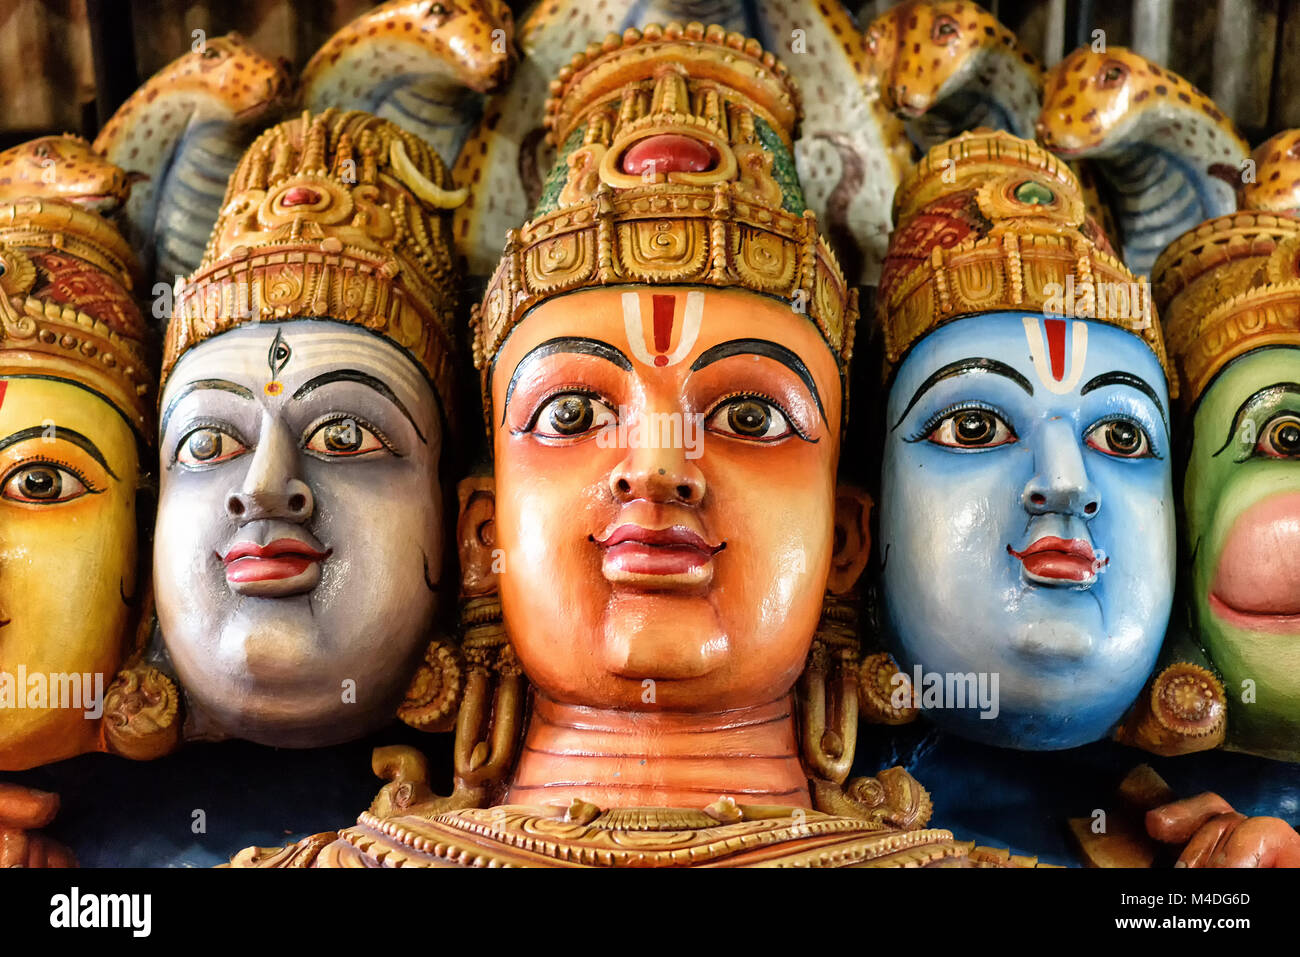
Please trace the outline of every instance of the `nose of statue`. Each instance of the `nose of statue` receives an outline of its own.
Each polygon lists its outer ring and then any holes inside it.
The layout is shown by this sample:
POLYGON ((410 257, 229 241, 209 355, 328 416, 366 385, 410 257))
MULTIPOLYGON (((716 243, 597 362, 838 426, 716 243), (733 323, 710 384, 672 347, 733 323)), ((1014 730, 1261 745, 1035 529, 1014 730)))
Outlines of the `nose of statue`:
POLYGON ((707 487, 702 472, 680 449, 666 448, 630 449, 627 457, 612 470, 609 477, 610 489, 616 501, 623 502, 638 500, 693 505, 701 504, 707 487))
POLYGON ((228 515, 239 524, 265 519, 278 519, 299 523, 307 521, 314 512, 314 496, 309 485, 299 477, 299 455, 286 427, 268 417, 264 421, 258 444, 251 454, 249 466, 241 486, 228 494, 225 505, 228 515))
POLYGON ((241 524, 264 519, 278 519, 303 524, 311 515, 314 508, 314 500, 309 486, 297 479, 291 479, 280 494, 266 489, 232 492, 226 499, 227 514, 241 524))
POLYGON ((1100 491, 1091 480, 1084 458, 1084 452, 1074 434, 1072 424, 1063 418, 1045 422, 1040 429, 1035 450, 1035 470, 1022 492, 1022 502, 1026 511, 1033 515, 1052 513, 1074 515, 1089 520, 1098 513, 1101 503, 1100 491))

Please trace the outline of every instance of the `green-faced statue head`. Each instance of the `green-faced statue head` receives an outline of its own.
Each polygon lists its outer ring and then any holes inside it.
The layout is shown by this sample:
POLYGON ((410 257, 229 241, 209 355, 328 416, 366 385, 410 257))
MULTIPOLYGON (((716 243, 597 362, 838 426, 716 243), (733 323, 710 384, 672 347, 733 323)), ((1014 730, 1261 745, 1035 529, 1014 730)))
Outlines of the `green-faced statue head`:
POLYGON ((1168 347, 1180 374, 1187 414, 1183 528, 1187 573, 1184 585, 1195 640, 1224 685, 1228 706, 1227 747, 1285 760, 1300 761, 1300 219, 1264 212, 1241 212, 1209 221, 1168 247, 1154 269, 1155 295, 1167 325, 1168 347))

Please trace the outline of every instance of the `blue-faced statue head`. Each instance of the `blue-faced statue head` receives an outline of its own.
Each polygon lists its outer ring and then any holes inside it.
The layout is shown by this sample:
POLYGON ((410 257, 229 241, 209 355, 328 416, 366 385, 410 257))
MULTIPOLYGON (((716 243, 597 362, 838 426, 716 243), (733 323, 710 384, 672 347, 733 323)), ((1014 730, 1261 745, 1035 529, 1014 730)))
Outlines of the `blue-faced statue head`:
POLYGON ((1174 588, 1175 518, 1171 481, 1170 400, 1164 353, 1146 285, 1130 276, 1083 212, 1074 175, 1032 145, 1001 133, 960 137, 933 150, 895 200, 897 223, 880 295, 890 377, 885 412, 879 537, 886 630, 915 703, 939 726, 989 744, 1035 750, 1068 748, 1103 738, 1138 696, 1155 663, 1168 622, 1174 588))

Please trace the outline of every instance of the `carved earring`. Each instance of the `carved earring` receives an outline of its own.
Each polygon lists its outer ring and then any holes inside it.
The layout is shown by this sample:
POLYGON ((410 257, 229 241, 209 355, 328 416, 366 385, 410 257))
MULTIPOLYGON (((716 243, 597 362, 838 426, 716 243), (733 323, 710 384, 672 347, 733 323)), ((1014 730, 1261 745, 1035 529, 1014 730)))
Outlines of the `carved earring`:
POLYGON ((925 826, 933 809, 928 792, 901 766, 884 770, 874 777, 848 778, 854 758, 860 704, 867 720, 880 721, 876 690, 884 670, 877 660, 882 658, 897 672, 889 655, 875 655, 860 663, 861 648, 858 636, 858 599, 856 595, 839 596, 826 592, 822 614, 800 683, 801 751, 809 772, 813 803, 816 810, 908 830, 925 826))
POLYGON ((460 609, 460 644, 441 637, 432 641, 398 712, 404 722, 425 731, 455 730, 454 753, 455 781, 453 794, 439 798, 428 788, 427 763, 416 750, 404 746, 376 749, 372 764, 377 775, 389 781, 374 801, 369 812, 381 818, 404 813, 435 814, 461 808, 487 806, 492 788, 506 776, 515 761, 523 718, 526 684, 504 627, 500 600, 496 591, 463 599, 460 609))
POLYGON ((836 596, 828 591, 824 596, 822 613, 800 681, 801 749, 806 764, 815 777, 837 786, 843 783, 851 767, 855 750, 858 716, 857 666, 860 649, 857 634, 856 598, 836 596))
POLYGON ((523 675, 505 630, 499 594, 494 592, 466 599, 462 606, 461 616, 464 628, 462 650, 468 673, 463 700, 457 715, 454 755, 457 791, 485 789, 503 778, 513 765, 523 722, 525 687, 523 675))
POLYGON ((136 588, 142 588, 141 612, 134 643, 124 663, 105 692, 101 725, 101 750, 134 760, 152 760, 170 753, 179 747, 182 723, 180 719, 180 695, 175 682, 161 671, 144 661, 146 651, 156 618, 152 585, 147 580, 136 588))
POLYGON ((403 701, 398 707, 397 716, 405 723, 419 730, 431 732, 450 730, 463 688, 463 673, 459 652, 454 641, 445 636, 438 636, 429 643, 423 659, 412 678, 403 701))
MULTIPOLYGON (((861 720, 871 724, 900 725, 916 721, 920 710, 914 706, 912 685, 906 674, 901 672, 890 652, 881 650, 864 656, 859 665, 858 691, 861 720)), ((883 634, 880 616, 880 597, 878 584, 864 595, 869 639, 872 646, 879 648, 878 637, 883 634)))
POLYGON ((420 730, 434 732, 451 730, 464 695, 466 664, 471 672, 479 668, 499 672, 514 667, 513 654, 505 634, 499 597, 494 592, 463 599, 459 610, 459 642, 447 636, 438 636, 429 643, 423 660, 412 679, 403 702, 398 709, 398 717, 405 723, 420 730))

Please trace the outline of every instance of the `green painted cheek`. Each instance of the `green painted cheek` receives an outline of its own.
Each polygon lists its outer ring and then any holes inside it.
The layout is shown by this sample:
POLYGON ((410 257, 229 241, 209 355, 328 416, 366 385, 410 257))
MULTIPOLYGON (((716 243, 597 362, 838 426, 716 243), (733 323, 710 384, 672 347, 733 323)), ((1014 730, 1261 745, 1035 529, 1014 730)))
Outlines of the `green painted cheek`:
POLYGON ((1212 614, 1208 599, 1227 538, 1237 519, 1256 502, 1280 493, 1300 492, 1300 462, 1252 457, 1238 463, 1253 445, 1239 427, 1228 446, 1220 452, 1241 403, 1260 388, 1282 381, 1300 381, 1300 349, 1269 349, 1234 361, 1203 397, 1194 418, 1195 438, 1184 484, 1185 530, 1189 551, 1195 549, 1191 572, 1191 600, 1201 642, 1224 681, 1230 709, 1229 746, 1293 760, 1300 751, 1300 637, 1274 634, 1262 634, 1228 624, 1212 614), (1255 701, 1243 701, 1253 693, 1255 701))

